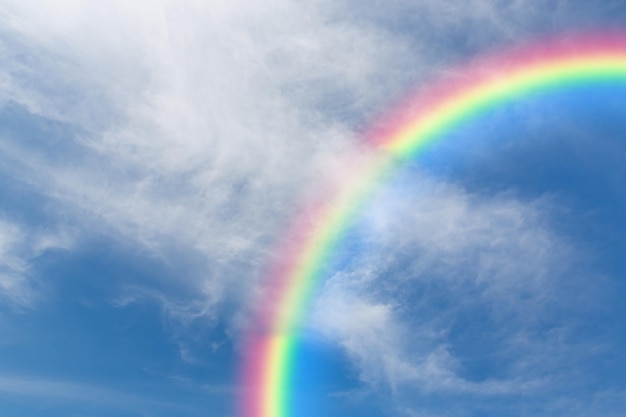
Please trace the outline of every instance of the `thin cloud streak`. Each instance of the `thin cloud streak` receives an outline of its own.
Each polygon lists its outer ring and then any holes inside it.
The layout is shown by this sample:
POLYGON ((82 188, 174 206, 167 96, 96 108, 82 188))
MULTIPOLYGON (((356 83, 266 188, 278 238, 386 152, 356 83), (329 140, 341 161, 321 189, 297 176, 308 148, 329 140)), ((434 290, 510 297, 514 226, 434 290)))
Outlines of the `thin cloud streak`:
POLYGON ((9 395, 14 398, 23 397, 46 402, 80 404, 120 410, 168 410, 189 413, 200 415, 207 410, 176 402, 170 402, 159 399, 136 395, 117 390, 94 385, 63 380, 31 377, 5 375, 0 377, 0 396, 9 395))

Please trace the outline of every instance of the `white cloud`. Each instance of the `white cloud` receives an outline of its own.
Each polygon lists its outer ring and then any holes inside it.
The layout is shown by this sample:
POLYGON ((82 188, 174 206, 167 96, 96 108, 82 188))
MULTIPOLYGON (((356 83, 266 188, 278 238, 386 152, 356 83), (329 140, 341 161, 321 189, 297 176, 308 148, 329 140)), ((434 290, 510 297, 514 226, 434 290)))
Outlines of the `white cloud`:
POLYGON ((301 3, 279 0, 253 4, 238 2, 147 2, 93 4, 87 1, 54 2, 6 1, 0 10, 3 29, 0 39, 0 52, 7 63, 0 72, 3 101, 7 107, 17 106, 32 115, 65 124, 61 137, 48 138, 49 132, 27 132, 44 146, 21 140, 22 132, 7 132, 0 137, 0 153, 14 178, 53 198, 85 233, 107 233, 119 239, 143 244, 169 264, 181 263, 179 254, 204 258, 204 266, 188 276, 180 277, 180 284, 199 288, 207 298, 209 318, 224 299, 245 303, 272 249, 272 245, 298 205, 304 190, 325 174, 330 160, 336 163, 337 155, 351 152, 353 118, 360 118, 403 81, 399 74, 389 75, 392 63, 407 56, 407 45, 386 31, 341 18, 341 10, 325 1, 301 3), (52 139, 55 147, 67 150, 61 158, 46 150, 52 139))
MULTIPOLYGON (((428 25, 414 35, 392 30, 387 21, 367 20, 361 12, 371 6, 323 1, 303 2, 275 0, 258 3, 225 1, 201 2, 138 1, 132 3, 113 1, 100 4, 77 0, 43 2, 5 1, 0 9, 2 25, 0 52, 6 63, 0 72, 3 102, 44 118, 64 123, 68 128, 56 145, 72 151, 59 160, 7 133, 0 142, 0 150, 16 177, 70 207, 83 228, 104 229, 119 237, 144 244, 169 259, 172 245, 206 257, 211 269, 185 280, 201 286, 209 279, 220 294, 238 293, 223 287, 247 288, 269 252, 268 246, 289 217, 304 188, 324 174, 328 160, 348 150, 354 138, 353 126, 409 83, 440 66, 429 59, 441 50, 423 30, 447 25, 462 10, 451 2, 395 3, 382 13, 416 16, 426 12, 428 25)), ((497 6, 479 0, 468 10, 495 27, 497 6)), ((48 133, 38 133, 44 144, 48 133)), ((519 13, 523 6, 508 6, 519 13)))
POLYGON ((0 301, 7 302, 10 307, 30 307, 40 295, 36 288, 41 286, 31 270, 34 262, 38 257, 50 250, 67 250, 72 248, 74 244, 74 238, 72 232, 68 229, 60 229, 56 232, 38 230, 33 228, 27 228, 19 224, 6 219, 0 219, 0 301))
MULTIPOLYGON (((405 392, 415 390, 421 395, 444 393, 455 395, 489 396, 525 393, 537 395, 548 386, 552 389, 567 382, 580 359, 592 354, 598 347, 573 344, 567 334, 577 325, 554 312, 572 302, 572 293, 564 289, 586 279, 585 260, 565 237, 560 237, 549 225, 555 203, 546 198, 533 201, 523 201, 508 195, 489 197, 473 195, 457 187, 422 178, 413 185, 415 191, 407 197, 405 184, 399 190, 386 190, 358 223, 359 239, 369 239, 345 269, 332 276, 322 289, 309 325, 341 345, 352 359, 363 383, 395 394, 399 408, 406 401, 405 392), (471 356, 474 349, 492 357, 489 363, 499 363, 498 367, 477 378, 471 374, 472 363, 481 359, 471 356)), ((592 301, 579 299, 578 309, 592 309, 592 301)))
POLYGON ((349 27, 325 25, 317 7, 277 1, 255 6, 223 2, 206 6, 192 1, 184 7, 148 2, 127 6, 113 2, 98 6, 83 2, 43 5, 27 2, 6 3, 3 15, 5 24, 4 54, 11 60, 3 75, 9 80, 5 97, 36 114, 61 121, 79 130, 77 136, 64 138, 68 146, 79 146, 79 161, 57 161, 21 145, 13 138, 5 138, 1 146, 6 159, 13 161, 19 177, 50 195, 100 220, 125 237, 135 239, 154 248, 176 242, 207 255, 215 265, 227 265, 238 259, 257 259, 269 236, 282 221, 303 184, 316 175, 318 160, 350 137, 342 127, 329 124, 313 109, 294 106, 289 92, 295 84, 304 88, 305 97, 318 92, 320 80, 345 85, 357 84, 362 91, 382 49, 374 50, 368 39, 349 27), (23 63, 17 56, 22 50, 43 52, 23 63), (372 56, 354 52, 352 59, 342 51, 353 48, 370 50, 372 56), (335 54, 319 60, 319 51, 335 54))
POLYGON ((219 290, 208 285, 216 285, 210 281, 205 283, 206 287, 193 296, 185 295, 176 295, 157 290, 147 286, 124 286, 121 295, 111 301, 112 305, 118 308, 125 308, 137 304, 156 304, 161 311, 164 326, 171 334, 172 341, 178 346, 180 358, 189 364, 200 364, 204 360, 196 356, 196 351, 199 346, 203 348, 211 343, 211 350, 215 353, 223 342, 211 341, 212 335, 207 334, 206 329, 211 327, 217 322, 216 305, 222 296, 219 290))

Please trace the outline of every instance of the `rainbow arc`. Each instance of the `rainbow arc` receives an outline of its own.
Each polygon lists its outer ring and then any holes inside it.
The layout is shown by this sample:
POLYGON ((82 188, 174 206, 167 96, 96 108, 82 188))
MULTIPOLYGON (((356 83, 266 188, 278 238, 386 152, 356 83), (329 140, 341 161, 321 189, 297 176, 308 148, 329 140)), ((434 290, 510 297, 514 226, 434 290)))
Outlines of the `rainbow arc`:
POLYGON ((240 417, 297 417, 297 410, 290 410, 288 404, 296 387, 291 386, 295 347, 299 337, 298 328, 309 306, 316 285, 325 278, 321 272, 350 222, 367 202, 370 195, 384 184, 388 174, 402 161, 416 156, 431 143, 444 139, 465 121, 478 118, 487 111, 541 91, 566 91, 577 86, 613 82, 626 83, 626 33, 612 33, 579 35, 539 41, 512 51, 483 57, 457 69, 454 74, 442 78, 410 97, 380 120, 365 136, 364 145, 348 163, 352 169, 338 181, 327 186, 325 199, 307 203, 297 216, 277 252, 278 256, 267 277, 267 292, 260 302, 257 318, 248 332, 241 372, 243 392, 240 417))

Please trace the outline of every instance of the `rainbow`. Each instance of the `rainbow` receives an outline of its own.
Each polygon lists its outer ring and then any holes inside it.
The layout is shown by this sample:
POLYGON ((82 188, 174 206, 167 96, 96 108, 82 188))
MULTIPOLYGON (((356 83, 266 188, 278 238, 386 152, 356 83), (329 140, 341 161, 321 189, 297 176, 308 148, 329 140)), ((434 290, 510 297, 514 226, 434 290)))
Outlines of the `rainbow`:
POLYGON ((365 134, 364 146, 349 157, 343 172, 334 172, 316 195, 323 197, 311 199, 293 222, 286 238, 277 250, 278 258, 271 266, 267 276, 266 290, 258 303, 255 319, 247 332, 241 372, 242 384, 241 417, 294 417, 298 412, 289 409, 289 401, 295 389, 291 383, 295 347, 299 338, 298 327, 303 319, 316 285, 323 280, 322 270, 350 222, 367 202, 370 195, 383 184, 392 170, 404 161, 415 156, 430 143, 441 140, 464 122, 478 118, 487 111, 536 93, 565 90, 580 85, 619 82, 626 82, 626 33, 613 32, 569 36, 532 43, 511 51, 491 55, 468 63, 412 95, 365 134))

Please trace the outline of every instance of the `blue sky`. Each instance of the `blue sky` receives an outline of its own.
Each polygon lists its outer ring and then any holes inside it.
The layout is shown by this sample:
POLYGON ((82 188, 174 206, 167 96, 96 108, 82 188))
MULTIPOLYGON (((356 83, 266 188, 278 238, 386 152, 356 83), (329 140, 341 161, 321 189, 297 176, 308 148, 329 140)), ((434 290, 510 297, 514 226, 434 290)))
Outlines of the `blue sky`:
MULTIPOLYGON (((4 0, 0 5, 0 335, 0 416, 234 417, 241 392, 237 379, 243 335, 275 246, 308 190, 356 148, 361 130, 401 96, 472 57, 548 35, 625 26, 626 2, 468 0, 379 1, 160 1, 110 2, 4 0)), ((293 416, 345 416, 388 417, 620 416, 626 407, 625 240, 626 85, 598 85, 533 96, 501 107, 465 125, 400 168, 347 230, 311 303, 298 357, 293 416)))

